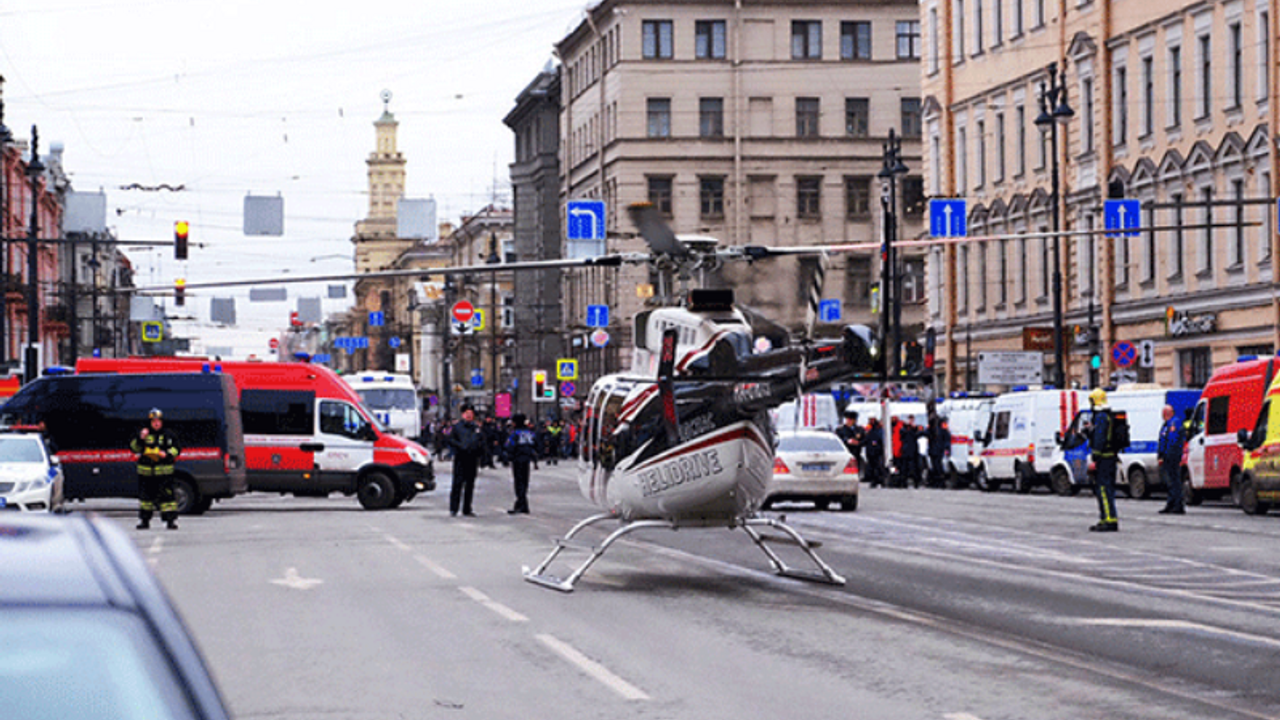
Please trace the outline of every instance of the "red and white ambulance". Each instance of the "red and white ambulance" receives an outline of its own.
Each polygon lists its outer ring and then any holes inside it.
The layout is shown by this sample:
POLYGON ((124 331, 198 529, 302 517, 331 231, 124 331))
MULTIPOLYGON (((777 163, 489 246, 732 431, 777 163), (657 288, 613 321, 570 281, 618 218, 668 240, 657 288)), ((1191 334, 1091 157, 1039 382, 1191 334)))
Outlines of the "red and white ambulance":
POLYGON ((365 509, 393 508, 414 497, 418 491, 435 489, 434 474, 429 452, 421 445, 381 429, 350 386, 328 367, 307 363, 216 361, 196 358, 153 357, 120 359, 81 358, 76 365, 77 373, 123 373, 222 372, 232 377, 239 391, 249 491, 323 497, 335 492, 356 496, 365 509))
POLYGON ((1218 368, 1207 383, 1193 411, 1185 454, 1184 487, 1189 504, 1197 504, 1206 497, 1218 497, 1231 493, 1233 502, 1239 506, 1239 482, 1244 455, 1237 441, 1237 432, 1242 429, 1252 429, 1257 421, 1267 390, 1280 368, 1280 358, 1243 356, 1235 363, 1218 368))

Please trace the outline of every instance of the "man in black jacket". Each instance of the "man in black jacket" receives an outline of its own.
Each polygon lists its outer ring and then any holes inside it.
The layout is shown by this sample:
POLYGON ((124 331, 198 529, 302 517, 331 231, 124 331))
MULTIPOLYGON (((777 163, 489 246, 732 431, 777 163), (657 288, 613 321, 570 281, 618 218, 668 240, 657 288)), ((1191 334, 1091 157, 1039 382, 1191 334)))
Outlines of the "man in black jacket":
POLYGON ((930 468, 929 473, 929 486, 942 486, 945 482, 947 473, 944 460, 950 453, 952 439, 947 420, 940 416, 935 416, 930 420, 928 435, 928 451, 930 468))
POLYGON ((450 516, 457 516, 460 506, 464 516, 473 516, 472 502, 479 458, 484 448, 481 432, 474 422, 474 409, 470 404, 463 404, 460 419, 453 427, 448 439, 448 443, 454 454, 450 498, 450 516))

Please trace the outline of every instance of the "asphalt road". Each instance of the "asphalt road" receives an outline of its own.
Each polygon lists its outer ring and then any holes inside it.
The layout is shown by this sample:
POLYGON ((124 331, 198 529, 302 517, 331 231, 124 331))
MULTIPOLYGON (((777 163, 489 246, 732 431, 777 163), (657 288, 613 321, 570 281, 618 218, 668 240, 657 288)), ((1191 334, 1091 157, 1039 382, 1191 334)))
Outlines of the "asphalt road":
MULTIPOLYGON (((569 595, 524 583, 519 568, 540 562, 556 537, 594 510, 579 496, 569 465, 534 472, 530 516, 507 516, 511 483, 506 471, 481 471, 475 518, 447 517, 448 465, 441 469, 441 489, 392 512, 363 512, 353 498, 305 499, 252 495, 217 504, 205 517, 182 517, 180 531, 130 531, 188 621, 239 718, 699 718, 832 717, 940 720, 1280 717, 1280 551, 1280 517, 1249 517, 1222 504, 1192 508, 1186 516, 1157 515, 1161 501, 1120 500, 1121 533, 1088 533, 1097 511, 1092 498, 965 491, 865 489, 857 513, 820 512, 798 505, 778 509, 804 536, 821 542, 820 555, 849 582, 838 588, 777 577, 743 532, 724 530, 643 531, 615 545, 569 595)), ((132 529, 128 501, 100 501, 81 505, 116 517, 132 529)), ((789 562, 803 566, 795 548, 783 548, 789 562)))

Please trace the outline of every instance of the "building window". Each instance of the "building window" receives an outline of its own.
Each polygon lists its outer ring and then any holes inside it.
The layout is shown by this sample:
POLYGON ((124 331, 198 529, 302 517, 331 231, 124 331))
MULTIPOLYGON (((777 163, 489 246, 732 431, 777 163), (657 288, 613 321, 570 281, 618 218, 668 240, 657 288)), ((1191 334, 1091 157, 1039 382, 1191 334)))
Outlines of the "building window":
POLYGON ((792 59, 821 59, 822 55, 821 38, 821 21, 793 21, 791 26, 792 54, 792 59))
POLYGON ((841 22, 841 60, 870 60, 872 56, 871 23, 864 21, 841 22))
POLYGON ((984 241, 978 244, 977 287, 977 309, 980 313, 987 308, 988 292, 986 277, 988 265, 988 243, 984 241))
POLYGON ((1199 55, 1198 80, 1200 95, 1198 99, 1198 109, 1197 120, 1208 118, 1211 114, 1212 100, 1212 75, 1211 36, 1206 34, 1198 38, 1199 55))
POLYGON ((1231 87, 1231 109, 1240 108, 1243 100, 1243 62, 1242 29, 1240 22, 1235 22, 1228 27, 1228 34, 1231 51, 1230 59, 1231 87))
POLYGON ((1024 0, 1012 0, 1014 15, 1013 19, 1014 25, 1014 37, 1018 37, 1023 34, 1025 27, 1024 0))
POLYGON ((1008 298, 1008 240, 1000 240, 998 253, 999 257, 998 272, 998 276, 999 280, 998 285, 998 308, 1002 308, 1006 305, 1008 298))
POLYGON ((700 213, 703 218, 719 219, 724 217, 724 177, 701 177, 700 182, 700 213))
POLYGON ((1197 347, 1195 348, 1182 349, 1178 351, 1179 366, 1181 370, 1183 386, 1189 388, 1204 388, 1213 372, 1211 349, 1207 347, 1197 347))
POLYGON ((956 153, 957 165, 956 172, 957 188, 959 193, 963 195, 967 190, 967 131, 964 127, 957 130, 956 153))
POLYGON ((962 245, 959 250, 959 257, 958 262, 960 274, 958 285, 957 309, 959 313, 967 313, 970 287, 969 248, 967 245, 962 245))
POLYGON ((1115 134, 1113 141, 1116 146, 1123 146, 1127 138, 1128 105, 1127 82, 1127 70, 1123 67, 1116 67, 1115 72, 1115 90, 1118 100, 1115 106, 1116 121, 1115 134))
POLYGON ((904 138, 920 138, 922 131, 921 102, 919 98, 901 98, 901 133, 904 138))
POLYGON ((1142 137, 1149 137, 1154 131, 1154 81, 1153 58, 1149 56, 1142 59, 1142 91, 1143 95, 1142 102, 1142 137))
POLYGON ((846 268, 846 300, 852 307, 867 308, 871 306, 872 268, 872 258, 867 255, 852 255, 848 257, 846 268))
POLYGON ((1029 269, 1028 240, 1024 238, 1018 240, 1019 276, 1019 281, 1017 287, 1018 291, 1015 302, 1019 304, 1024 304, 1028 295, 1029 273, 1029 269))
POLYGON ((930 155, 931 159, 930 166, 932 187, 935 193, 940 194, 941 190, 941 169, 942 163, 940 143, 940 138, 936 133, 931 136, 931 151, 930 155))
POLYGON ((726 57, 726 22, 722 20, 695 21, 695 57, 699 59, 722 59, 726 57))
POLYGON ((930 48, 929 65, 929 73, 936 73, 939 69, 939 59, 940 51, 939 44, 938 13, 936 8, 929 8, 929 16, 930 48))
POLYGON ((671 218, 673 214, 672 200, 673 196, 673 178, 668 176, 647 178, 648 190, 648 201, 657 208, 664 217, 671 218))
POLYGON ((1022 177, 1026 171, 1026 119, 1025 106, 1019 105, 1015 108, 1016 136, 1016 173, 1015 177, 1022 177))
POLYGON ((1046 7, 1045 0, 1035 0, 1035 28, 1043 27, 1046 21, 1046 7))
POLYGON ((869 133, 869 100, 865 98, 846 98, 846 134, 855 137, 867 137, 869 133))
POLYGON ((818 98, 796 98, 795 104, 796 112, 796 137, 819 137, 820 102, 818 98))
POLYGON ((926 205, 926 199, 924 191, 924 178, 919 176, 908 176, 901 179, 902 211, 905 216, 913 218, 923 217, 926 205))
MULTIPOLYGON (((1156 236, 1153 230, 1147 229, 1142 235, 1144 247, 1143 254, 1143 284, 1154 283, 1157 272, 1158 257, 1156 236)), ((1150 228, 1154 227, 1155 217, 1154 210, 1148 207, 1144 209, 1142 221, 1143 227, 1150 228)))
POLYGON ((956 54, 953 59, 953 63, 963 62, 965 54, 965 5, 964 0, 954 0, 953 19, 953 41, 956 54))
POLYGON ((815 219, 821 217, 821 176, 802 176, 796 178, 797 192, 797 216, 806 219, 815 219))
POLYGON ((1169 280, 1179 280, 1183 277, 1184 264, 1185 240, 1183 227, 1184 221, 1184 212, 1183 208, 1184 196, 1178 192, 1170 196, 1170 202, 1174 205, 1172 224, 1174 228, 1169 257, 1170 267, 1169 280))
POLYGON ((975 187, 980 188, 984 186, 986 182, 986 145, 985 122, 980 120, 976 122, 975 131, 977 146, 976 168, 977 174, 975 187))
POLYGON ((871 185, 872 179, 868 177, 845 177, 846 218, 850 220, 865 220, 871 215, 871 185))
POLYGON ((671 100, 667 98, 648 98, 647 103, 647 135, 651 138, 666 138, 671 136, 671 100))
POLYGON ((1245 236, 1245 212, 1244 208, 1245 192, 1245 183, 1243 179, 1238 178, 1231 181, 1234 199, 1236 203, 1234 207, 1234 226, 1232 230, 1232 240, 1230 264, 1241 268, 1246 261, 1245 236))
POLYGON ((983 0, 973 0, 975 40, 973 54, 976 55, 981 54, 983 50, 984 40, 983 0))
POLYGON ((1258 76, 1259 80, 1258 95, 1258 100, 1266 100, 1269 95, 1270 69, 1269 65, 1270 59, 1270 32, 1269 13, 1264 11, 1258 15, 1258 31, 1259 35, 1258 44, 1258 76))
POLYGON ((701 98, 699 105, 699 133, 702 138, 713 138, 724 137, 724 104, 722 98, 701 98))
POLYGON ((910 59, 915 60, 920 58, 920 24, 918 20, 912 21, 898 21, 896 25, 897 59, 910 59))
MULTIPOLYGON (((1050 252, 1051 248, 1051 242, 1048 238, 1043 238, 1039 241, 1040 247, 1040 292, 1037 298, 1042 301, 1048 299, 1050 290, 1050 274, 1052 265, 1050 252)), ((1041 228, 1039 233, 1047 233, 1047 228, 1041 228)))
POLYGON ((1213 186, 1205 186, 1200 189, 1200 199, 1203 207, 1201 216, 1204 227, 1201 232, 1201 243, 1198 270, 1198 275, 1207 275, 1213 272, 1213 242, 1213 231, 1209 226, 1213 221, 1213 212, 1212 208, 1213 196, 1213 186))
POLYGON ((995 182, 998 183, 1003 182, 1005 176, 1006 160, 1006 144, 1005 115, 999 112, 996 116, 996 151, 995 182))
MULTIPOLYGON (((1262 210, 1262 241, 1260 245, 1261 255, 1260 262, 1269 264, 1272 256, 1272 245, 1275 240, 1275 226, 1272 213, 1269 205, 1262 210)), ((1263 173, 1260 180, 1263 198, 1271 198, 1271 178, 1269 173, 1263 173)))
POLYGON ((645 59, 669 59, 673 57, 673 24, 671 20, 644 20, 642 24, 642 54, 645 59))
POLYGON ((1085 77, 1081 84, 1083 121, 1081 133, 1085 153, 1093 152, 1094 148, 1093 120, 1094 114, 1094 103, 1093 80, 1085 77))
POLYGON ((1168 59, 1169 63, 1169 94, 1170 110, 1168 127, 1175 128, 1179 126, 1181 122, 1182 98, 1182 71, 1180 46, 1174 46, 1169 49, 1168 59))
POLYGON ((902 264, 901 289, 901 302, 905 305, 915 305, 927 302, 925 269, 923 259, 904 259, 902 264))

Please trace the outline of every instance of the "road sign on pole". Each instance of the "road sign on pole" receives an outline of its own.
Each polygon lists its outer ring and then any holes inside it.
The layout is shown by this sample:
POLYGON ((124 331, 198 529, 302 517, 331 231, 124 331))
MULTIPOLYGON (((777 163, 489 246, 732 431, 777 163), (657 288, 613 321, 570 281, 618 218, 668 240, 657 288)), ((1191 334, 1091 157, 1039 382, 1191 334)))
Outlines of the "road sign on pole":
POLYGON ((996 351, 977 353, 978 369, 978 383, 983 384, 1016 385, 1042 383, 1044 354, 1040 352, 996 351))
POLYGON ((841 321, 842 317, 842 305, 840 299, 826 299, 819 302, 819 318, 822 323, 836 323, 841 321))
POLYGON ((558 380, 576 380, 578 376, 578 367, 576 359, 559 359, 557 362, 557 370, 556 374, 558 380))
POLYGON ((561 397, 572 397, 576 391, 576 385, 571 381, 565 381, 560 384, 560 393, 561 397))
POLYGON ((163 322, 149 322, 142 322, 142 341, 152 343, 163 341, 163 322))
POLYGON ((1104 201, 1104 226, 1106 230, 1113 230, 1118 232, 1107 234, 1107 237, 1135 237, 1139 235, 1141 223, 1141 216, 1140 201, 1135 199, 1113 199, 1104 201))
POLYGON ((385 316, 383 311, 374 311, 369 313, 368 325, 372 327, 379 327, 385 325, 385 316))
POLYGON ((967 201, 961 197, 954 199, 933 199, 929 201, 929 210, 930 232, 931 237, 967 237, 967 201))
POLYGON ((605 240, 605 202, 596 200, 570 200, 566 206, 566 240, 605 240))
POLYGON ((1126 368, 1134 364, 1137 359, 1137 348, 1131 343, 1127 341, 1117 341, 1112 349, 1112 356, 1114 361, 1119 367, 1126 368))
POLYGON ((470 323, 475 312, 474 306, 466 300, 456 302, 452 307, 451 312, 452 319, 459 323, 470 323))
POLYGON ((588 305, 586 315, 586 325, 589 327, 607 327, 609 324, 609 309, 608 305, 588 305))
POLYGON ((1155 345, 1154 340, 1141 340, 1138 344, 1139 366, 1145 368, 1153 368, 1155 365, 1155 345))

